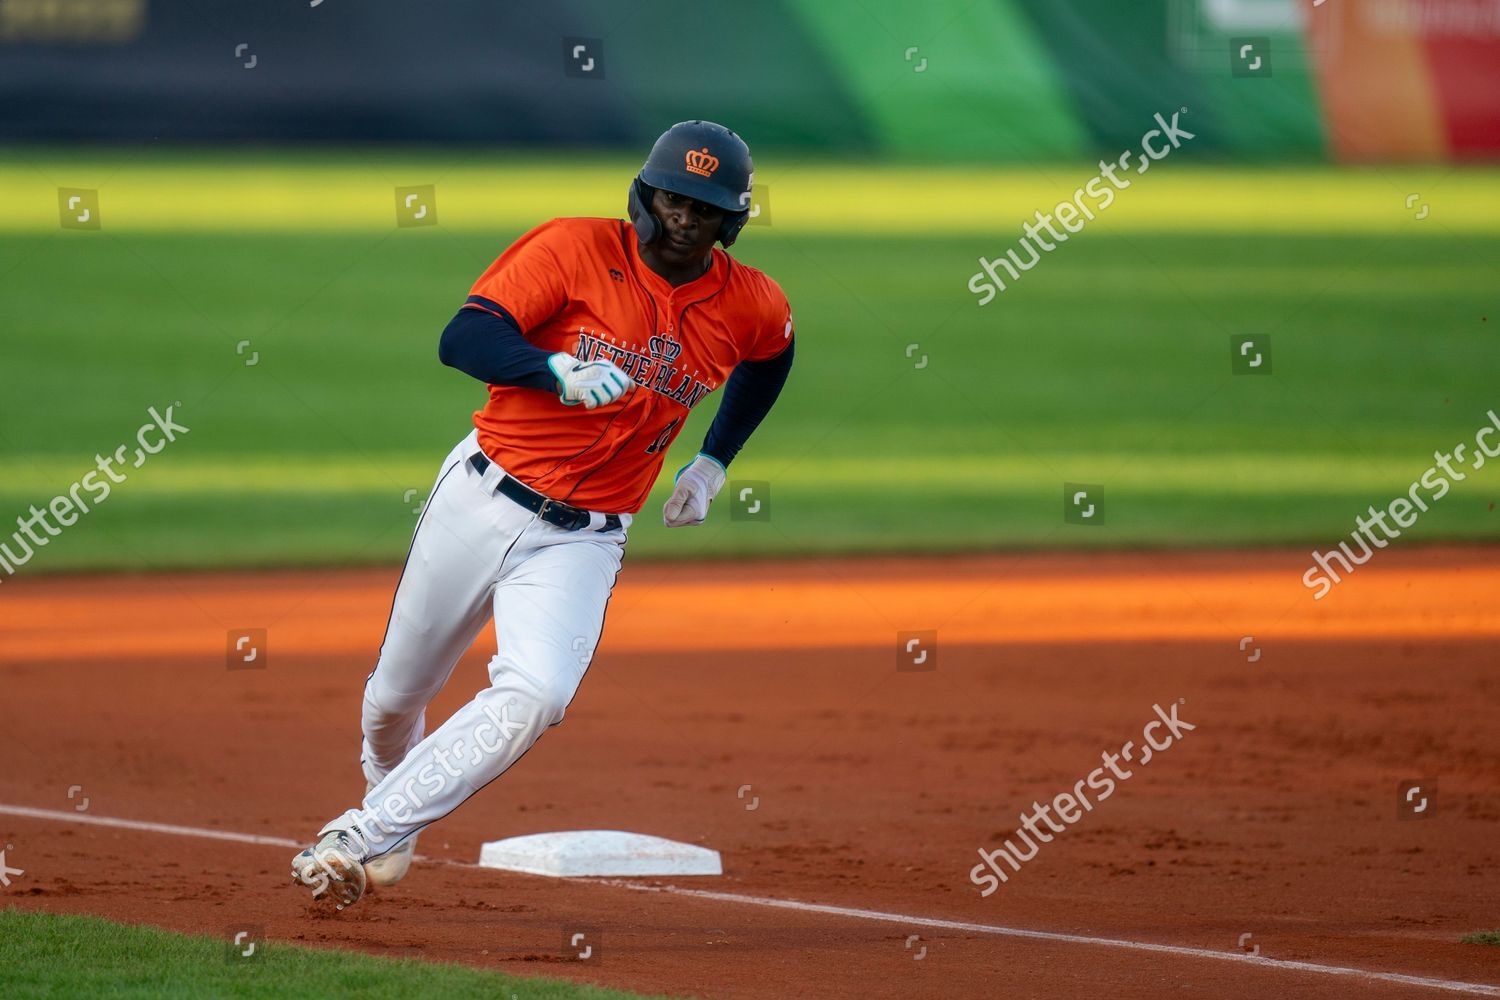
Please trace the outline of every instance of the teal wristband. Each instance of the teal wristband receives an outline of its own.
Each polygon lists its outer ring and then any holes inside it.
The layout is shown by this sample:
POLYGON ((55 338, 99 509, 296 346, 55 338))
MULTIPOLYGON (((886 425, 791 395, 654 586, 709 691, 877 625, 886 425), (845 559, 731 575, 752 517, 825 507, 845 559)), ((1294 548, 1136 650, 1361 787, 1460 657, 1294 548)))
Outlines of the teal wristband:
MULTIPOLYGON (((727 468, 718 460, 712 456, 702 452, 700 452, 695 456, 695 460, 699 457, 706 459, 718 466, 727 478, 727 468)), ((693 463, 689 463, 679 469, 674 475, 674 485, 680 477, 693 463)))
MULTIPOLYGON (((547 358, 547 365, 554 376, 558 384, 558 399, 566 406, 578 405, 580 401, 570 401, 563 397, 564 387, 563 379, 556 368, 554 363, 559 354, 553 354, 547 358)), ((558 352, 571 359, 571 356, 565 354, 565 352, 558 352)))

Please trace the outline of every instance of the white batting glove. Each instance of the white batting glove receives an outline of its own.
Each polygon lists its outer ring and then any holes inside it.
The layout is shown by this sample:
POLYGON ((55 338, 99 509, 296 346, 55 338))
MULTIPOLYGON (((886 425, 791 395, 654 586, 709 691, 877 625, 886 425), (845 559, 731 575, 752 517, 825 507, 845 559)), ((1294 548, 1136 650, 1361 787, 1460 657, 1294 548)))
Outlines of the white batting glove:
POLYGON ((633 388, 634 384, 630 377, 611 361, 582 362, 566 352, 559 352, 550 356, 547 363, 559 383, 559 399, 567 405, 583 404, 588 410, 615 402, 633 388))
POLYGON ((726 481, 726 470, 718 461, 700 452, 693 462, 679 470, 676 476, 674 490, 663 508, 663 520, 667 528, 702 524, 706 518, 709 506, 726 481))

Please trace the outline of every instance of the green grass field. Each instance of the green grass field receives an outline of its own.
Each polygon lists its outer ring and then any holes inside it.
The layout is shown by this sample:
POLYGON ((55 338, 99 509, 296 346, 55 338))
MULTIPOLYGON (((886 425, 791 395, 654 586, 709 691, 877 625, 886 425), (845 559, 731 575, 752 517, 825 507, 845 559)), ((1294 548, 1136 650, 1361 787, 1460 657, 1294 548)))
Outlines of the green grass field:
POLYGON ((645 1000, 639 995, 545 979, 514 977, 455 965, 373 957, 354 952, 324 951, 275 942, 256 944, 248 958, 228 940, 178 934, 141 926, 127 926, 96 918, 0 910, 0 995, 11 998, 108 996, 134 998, 264 998, 343 997, 388 998, 431 996, 492 999, 522 996, 534 1000, 645 1000))
MULTIPOLYGON (((764 161, 773 224, 747 229, 735 254, 778 278, 792 302, 799 332, 798 364, 782 402, 733 468, 731 479, 771 483, 771 523, 731 522, 723 500, 704 529, 667 531, 660 526, 660 485, 631 533, 634 557, 1109 545, 1336 544, 1366 507, 1402 494, 1441 451, 1472 438, 1500 403, 1496 262, 1500 260, 1500 172, 1205 169, 1167 160, 1137 182, 1105 213, 984 308, 965 287, 978 259, 1014 247, 1022 219, 1067 197, 1093 173, 1084 165, 1020 171, 890 169, 764 161), (1063 524, 1063 482, 1104 486, 1103 527, 1063 524), (1272 374, 1232 376, 1230 335, 1269 335, 1272 374), (1409 190, 1433 206, 1422 222, 1403 206, 1409 190)), ((477 274, 527 226, 557 214, 616 214, 634 161, 488 162, 480 155, 319 154, 286 166, 278 156, 9 155, 0 156, 0 469, 3 522, 67 490, 103 453, 131 440, 150 406, 172 405, 191 433, 135 470, 104 504, 37 553, 25 573, 85 568, 320 564, 398 561, 437 466, 483 399, 482 387, 436 362, 436 338, 477 274), (438 227, 396 229, 393 185, 437 183, 438 227), (99 189, 103 227, 94 233, 58 229, 57 186, 99 189)), ((1473 473, 1406 533, 1419 540, 1500 538, 1500 463, 1473 473)), ((708 397, 667 459, 670 471, 696 451, 718 397, 708 397)))

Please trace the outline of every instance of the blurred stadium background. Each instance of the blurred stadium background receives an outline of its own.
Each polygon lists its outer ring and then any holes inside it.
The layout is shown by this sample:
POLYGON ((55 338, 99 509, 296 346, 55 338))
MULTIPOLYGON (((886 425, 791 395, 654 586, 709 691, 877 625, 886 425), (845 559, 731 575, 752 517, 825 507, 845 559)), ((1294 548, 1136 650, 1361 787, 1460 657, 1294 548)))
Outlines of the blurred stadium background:
MULTIPOLYGON (((396 561, 437 464, 482 398, 478 386, 436 362, 436 337, 477 274, 520 233, 553 215, 623 215, 625 186, 657 133, 678 119, 708 117, 741 131, 756 154, 759 215, 734 252, 779 279, 792 301, 803 346, 787 396, 733 469, 733 479, 771 483, 771 522, 713 522, 702 532, 662 531, 654 495, 632 538, 635 557, 1110 545, 1334 543, 1362 509, 1405 491, 1439 449, 1470 438, 1492 406, 1500 352, 1490 319, 1500 233, 1500 6, 1486 0, 1290 0, 818 2, 739 4, 281 2, 252 4, 109 0, 0 0, 0 308, 4 314, 0 502, 19 513, 63 490, 136 429, 149 407, 173 404, 191 434, 136 471, 97 512, 41 552, 26 571, 396 561), (985 307, 965 288, 979 261, 1015 247, 1024 221, 1060 202, 1174 111, 1195 137, 1133 182, 1108 210, 985 307), (1063 524, 1062 483, 1102 484, 1109 508, 1103 531, 1063 524), (1265 337, 1273 360, 1266 375, 1232 375, 1231 336, 1265 337), (398 188, 432 186, 430 224, 398 226, 398 188), (65 189, 95 197, 97 229, 67 228, 65 189)), ((1420 538, 1496 538, 1493 481, 1472 476, 1411 529, 1420 538)), ((680 437, 668 469, 700 442, 712 405, 680 437)))

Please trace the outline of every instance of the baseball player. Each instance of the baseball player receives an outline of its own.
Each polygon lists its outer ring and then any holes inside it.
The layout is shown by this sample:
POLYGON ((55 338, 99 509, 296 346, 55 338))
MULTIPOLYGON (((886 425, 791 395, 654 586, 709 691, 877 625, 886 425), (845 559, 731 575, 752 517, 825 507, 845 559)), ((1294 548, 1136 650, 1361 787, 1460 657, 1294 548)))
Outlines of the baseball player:
POLYGON ((473 416, 474 430, 447 455, 415 530, 378 658, 363 695, 361 763, 368 786, 362 804, 325 824, 315 844, 292 859, 292 877, 341 909, 359 899, 368 884, 389 885, 407 874, 419 830, 448 814, 520 759, 547 729, 560 723, 594 655, 633 516, 641 508, 690 409, 722 385, 723 398, 697 457, 679 471, 662 516, 668 528, 702 524, 726 477, 726 469, 778 398, 793 361, 793 324, 787 300, 775 281, 724 253, 746 224, 753 176, 748 146, 733 131, 709 121, 677 123, 657 140, 628 193, 629 220, 557 218, 522 236, 482 274, 440 339, 440 361, 487 384, 488 402, 473 416), (431 733, 425 733, 424 712, 478 632, 492 616, 499 650, 488 666, 490 684, 431 733))

